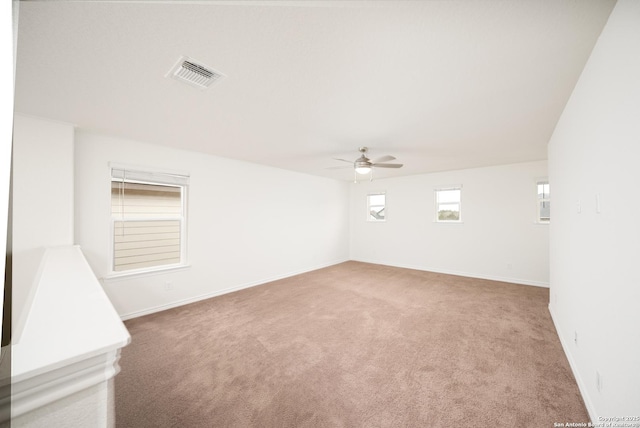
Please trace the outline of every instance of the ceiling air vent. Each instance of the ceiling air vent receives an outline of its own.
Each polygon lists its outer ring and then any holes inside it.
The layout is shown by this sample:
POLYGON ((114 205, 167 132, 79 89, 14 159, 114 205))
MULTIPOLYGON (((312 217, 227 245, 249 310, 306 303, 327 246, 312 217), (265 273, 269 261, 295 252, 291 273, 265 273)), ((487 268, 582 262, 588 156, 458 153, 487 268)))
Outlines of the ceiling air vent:
POLYGON ((216 82, 222 79, 225 75, 213 69, 203 65, 187 57, 182 57, 179 60, 169 72, 167 76, 179 81, 183 82, 202 89, 206 89, 216 82))

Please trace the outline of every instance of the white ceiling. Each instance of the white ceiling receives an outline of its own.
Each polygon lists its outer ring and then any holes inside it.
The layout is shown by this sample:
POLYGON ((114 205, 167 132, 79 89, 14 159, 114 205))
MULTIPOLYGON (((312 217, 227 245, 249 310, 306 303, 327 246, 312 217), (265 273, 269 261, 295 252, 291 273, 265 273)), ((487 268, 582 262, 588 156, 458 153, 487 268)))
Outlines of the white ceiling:
POLYGON ((611 0, 310 1, 88 1, 82 2, 22 1, 20 5, 15 103, 16 111, 73 123, 79 127, 122 137, 345 180, 353 179, 352 171, 325 169, 340 164, 331 157, 356 159, 358 146, 369 146, 371 157, 393 154, 405 167, 397 170, 379 170, 378 177, 385 177, 546 159, 546 144, 615 2, 611 0), (226 78, 204 92, 164 76, 183 54, 226 74, 226 78))

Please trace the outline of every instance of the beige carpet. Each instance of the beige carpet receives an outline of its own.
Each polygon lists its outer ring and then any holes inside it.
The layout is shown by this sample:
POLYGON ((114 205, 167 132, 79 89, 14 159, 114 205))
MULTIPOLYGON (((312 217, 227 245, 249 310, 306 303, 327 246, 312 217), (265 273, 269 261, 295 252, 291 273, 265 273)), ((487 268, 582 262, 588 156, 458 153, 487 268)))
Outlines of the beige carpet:
POLYGON ((349 262, 126 322, 133 343, 123 350, 120 373, 116 378, 116 427, 553 427, 554 422, 588 422, 588 416, 549 315, 547 289, 482 280, 355 262, 349 262))

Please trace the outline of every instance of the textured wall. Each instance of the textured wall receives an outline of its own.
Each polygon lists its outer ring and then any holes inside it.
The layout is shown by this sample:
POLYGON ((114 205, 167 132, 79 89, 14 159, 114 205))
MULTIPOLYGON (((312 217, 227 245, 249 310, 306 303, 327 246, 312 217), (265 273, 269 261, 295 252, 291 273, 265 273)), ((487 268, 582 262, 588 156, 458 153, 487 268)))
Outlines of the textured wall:
POLYGON ((104 278, 109 267, 110 189, 109 161, 154 168, 190 172, 190 183, 188 191, 188 269, 125 279, 103 281, 106 291, 122 316, 133 316, 173 306, 343 261, 348 259, 348 183, 186 151, 79 131, 76 135, 75 163, 76 167, 76 238, 98 278, 104 278))
POLYGON ((34 281, 45 247, 67 245, 73 245, 73 229, 74 196, 73 189, 73 154, 74 134, 73 125, 20 115, 16 115, 14 123, 13 167, 13 228, 12 232, 13 254, 13 320, 14 342, 19 336, 34 289, 34 281))
POLYGON ((640 416, 640 335, 637 330, 640 325, 640 274, 637 266, 640 254, 640 202, 638 196, 640 144, 640 2, 633 0, 619 0, 574 90, 549 144, 549 172, 553 195, 553 219, 550 231, 551 289, 551 309, 559 333, 592 418, 596 421, 601 417, 640 416))
POLYGON ((536 223, 536 180, 547 176, 546 161, 419 175, 352 184, 351 226, 352 230, 351 258, 356 260, 534 285, 548 286, 548 225, 536 223), (449 185, 462 185, 462 224, 436 223, 434 189, 449 185), (366 222, 366 193, 386 191, 387 221, 383 223, 366 222))

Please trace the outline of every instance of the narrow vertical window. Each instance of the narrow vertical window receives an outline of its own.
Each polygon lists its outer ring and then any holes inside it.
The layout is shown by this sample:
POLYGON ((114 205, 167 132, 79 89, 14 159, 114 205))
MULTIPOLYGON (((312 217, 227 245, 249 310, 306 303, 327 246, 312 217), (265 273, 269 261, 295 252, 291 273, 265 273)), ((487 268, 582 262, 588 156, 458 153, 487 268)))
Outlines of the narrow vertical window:
POLYGON ((435 190, 436 208, 436 222, 461 222, 461 186, 455 186, 457 187, 440 188, 435 190))
POLYGON ((540 223, 550 223, 550 189, 548 181, 537 181, 537 221, 540 223))
POLYGON ((371 194, 367 195, 367 220, 377 222, 385 221, 386 218, 385 213, 386 195, 383 193, 379 193, 375 194, 371 194))
POLYGON ((113 168, 111 181, 112 255, 111 271, 115 274, 124 273, 135 273, 186 265, 186 219, 185 212, 188 177, 170 174, 154 173, 113 168))

